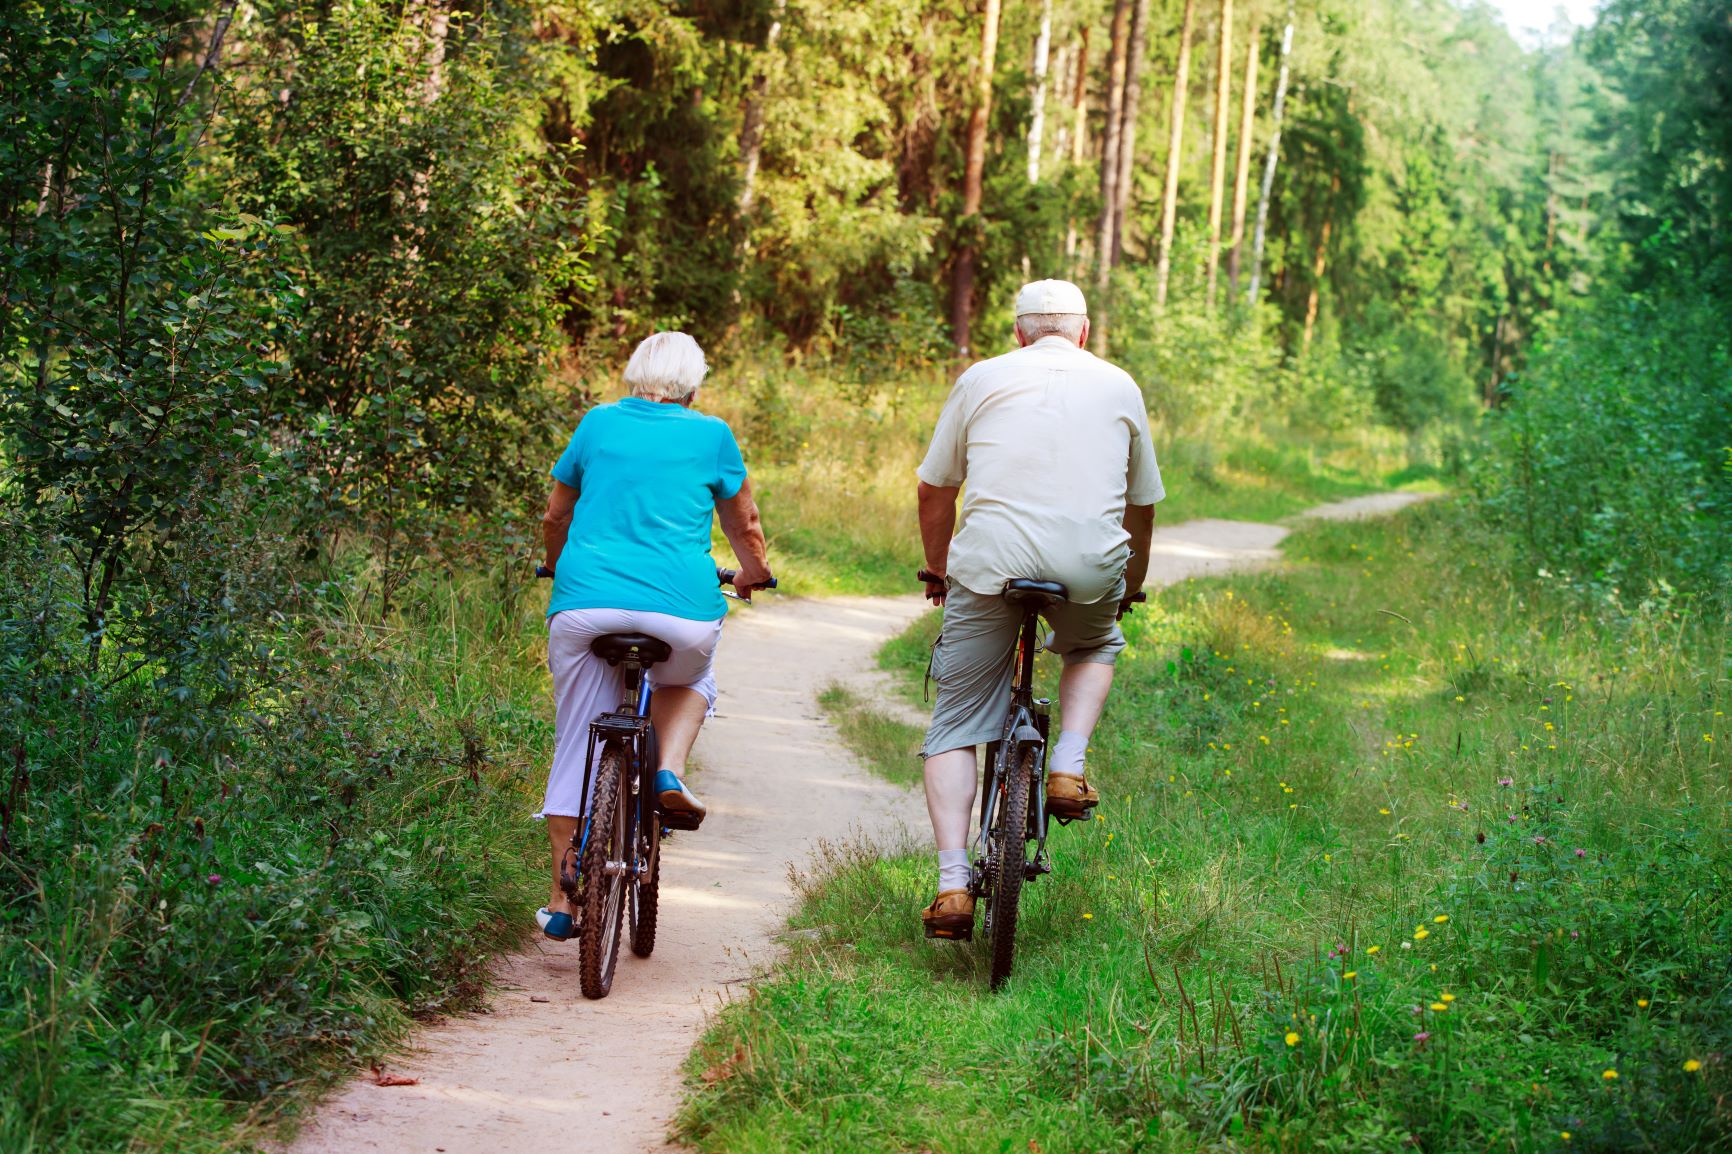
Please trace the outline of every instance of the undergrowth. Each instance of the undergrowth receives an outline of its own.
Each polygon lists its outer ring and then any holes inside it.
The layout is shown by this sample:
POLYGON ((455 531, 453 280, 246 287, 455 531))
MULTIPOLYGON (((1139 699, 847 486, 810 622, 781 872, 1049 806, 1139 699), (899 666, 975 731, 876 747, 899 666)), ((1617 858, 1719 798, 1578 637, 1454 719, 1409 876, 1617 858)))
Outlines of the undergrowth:
MULTIPOLYGON (((532 606, 489 579, 426 578, 402 590, 386 623, 347 581, 325 585, 270 638, 273 677, 222 711, 237 733, 209 759, 162 731, 165 711, 140 712, 122 684, 106 696, 87 684, 60 698, 45 684, 30 749, 35 771, 16 804, 0 922, 0 1147, 11 1154, 233 1149, 298 1101, 296 1093, 379 1055, 415 1022, 474 1007, 484 991, 488 958, 523 934, 502 912, 531 907, 540 855, 531 852, 540 765, 552 732, 539 698, 532 606)), ((197 715, 209 721, 219 710, 202 702, 197 715)))

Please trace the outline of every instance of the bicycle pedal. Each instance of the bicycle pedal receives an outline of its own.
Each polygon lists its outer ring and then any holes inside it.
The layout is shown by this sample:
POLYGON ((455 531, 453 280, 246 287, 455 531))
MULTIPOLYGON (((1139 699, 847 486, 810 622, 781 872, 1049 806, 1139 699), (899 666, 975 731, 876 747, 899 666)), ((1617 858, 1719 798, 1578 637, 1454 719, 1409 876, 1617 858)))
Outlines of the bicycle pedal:
POLYGON ((928 926, 925 930, 925 937, 932 939, 938 939, 958 941, 972 941, 972 929, 966 930, 946 930, 928 926))
POLYGON ((699 829, 703 819, 696 815, 668 812, 664 812, 660 815, 664 830, 673 831, 693 831, 699 829))

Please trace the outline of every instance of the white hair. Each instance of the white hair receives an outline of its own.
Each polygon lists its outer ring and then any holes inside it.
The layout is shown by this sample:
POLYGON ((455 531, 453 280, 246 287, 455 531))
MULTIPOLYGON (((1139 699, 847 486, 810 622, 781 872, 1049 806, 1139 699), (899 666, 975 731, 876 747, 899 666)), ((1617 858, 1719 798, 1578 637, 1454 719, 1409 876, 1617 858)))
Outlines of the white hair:
POLYGON ((1087 323, 1086 315, 1074 313, 1028 313, 1016 318, 1016 326, 1026 342, 1031 343, 1046 336, 1060 335, 1072 343, 1079 343, 1082 339, 1087 323))
POLYGON ((653 334, 642 341, 633 352, 624 371, 623 378, 633 396, 682 402, 695 394, 709 370, 700 345, 685 332, 671 331, 653 334))

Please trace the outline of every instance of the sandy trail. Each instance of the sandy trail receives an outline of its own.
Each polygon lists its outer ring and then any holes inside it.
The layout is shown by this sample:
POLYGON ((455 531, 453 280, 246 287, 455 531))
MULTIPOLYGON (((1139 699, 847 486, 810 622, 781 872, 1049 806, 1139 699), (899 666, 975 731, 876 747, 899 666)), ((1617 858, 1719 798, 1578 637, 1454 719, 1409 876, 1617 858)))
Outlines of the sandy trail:
MULTIPOLYGON (((869 775, 839 743, 816 707, 816 692, 839 680, 873 693, 872 654, 924 610, 920 598, 766 598, 729 620, 716 660, 723 698, 699 740, 694 784, 711 808, 703 830, 674 837, 664 848, 661 928, 654 957, 639 961, 624 949, 610 997, 589 1003, 578 993, 577 942, 556 943, 537 937, 525 952, 501 960, 491 1011, 424 1029, 391 1071, 420 1079, 414 1086, 380 1087, 358 1078, 325 1102, 290 1147, 290 1154, 343 1154, 366 1151, 489 1154, 539 1142, 593 1154, 634 1154, 662 1150, 681 1095, 680 1067, 712 1009, 775 957, 775 938, 789 909, 788 865, 806 862, 817 839, 836 839, 857 831, 892 841, 908 834, 929 845, 922 799, 869 775)), ((1270 564, 1289 529, 1275 525, 1201 519, 1156 531, 1149 585, 1270 564)), ((1423 498, 1416 494, 1381 494, 1314 509, 1307 516, 1340 519, 1384 514, 1423 498)))

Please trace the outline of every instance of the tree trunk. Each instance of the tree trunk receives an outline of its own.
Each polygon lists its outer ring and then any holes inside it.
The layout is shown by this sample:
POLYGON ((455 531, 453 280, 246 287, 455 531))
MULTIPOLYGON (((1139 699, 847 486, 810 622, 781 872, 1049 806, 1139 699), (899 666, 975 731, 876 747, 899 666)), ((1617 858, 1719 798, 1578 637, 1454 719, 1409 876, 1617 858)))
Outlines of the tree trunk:
POLYGON ((1237 295, 1247 205, 1248 181, 1254 133, 1258 65, 1260 46, 1260 29, 1253 12, 1249 33, 1236 164, 1228 272, 1230 295, 1237 295))
POLYGON ((761 55, 743 117, 740 141, 742 161, 741 185, 737 201, 738 215, 743 218, 750 214, 755 198, 755 179, 759 169, 764 130, 765 106, 769 81, 769 66, 782 29, 782 20, 786 7, 786 0, 776 0, 761 55))
MULTIPOLYGON (((1312 341, 1319 307, 1321 282, 1325 270, 1327 250, 1332 228, 1332 221, 1326 215, 1315 251, 1302 340, 1302 351, 1308 351, 1312 341)), ((1332 184, 1332 191, 1339 188, 1338 176, 1332 184)))
POLYGON ((1259 295, 1269 206, 1278 159, 1294 25, 1294 10, 1290 7, 1282 41, 1281 61, 1273 111, 1273 127, 1261 184, 1259 206, 1254 234, 1252 268, 1246 303, 1255 306, 1259 295))
MULTIPOLYGON (((1096 266, 1096 290, 1104 295, 1111 272, 1122 120, 1128 46, 1131 0, 1115 0, 1108 64, 1106 121, 1104 126, 1100 178, 1101 211, 1097 231, 1096 266)), ((1096 334, 1104 348, 1105 327, 1097 318, 1096 334)))
POLYGON ((978 227, 977 217, 981 206, 982 186, 1001 0, 986 0, 979 65, 976 78, 976 97, 968 128, 961 227, 965 236, 953 270, 952 320, 953 337, 960 352, 967 353, 971 342, 971 322, 975 273, 974 234, 978 227))
POLYGON ((1184 120, 1195 4, 1195 0, 1185 0, 1171 112, 1171 123, 1162 214, 1161 234, 1156 273, 1156 306, 1165 306, 1170 280, 1171 254, 1175 233, 1177 196, 1182 153, 1184 120))
POLYGON ((1135 138, 1140 105, 1140 80, 1146 55, 1150 0, 1136 0, 1129 39, 1119 145, 1117 187, 1114 198, 1114 216, 1112 246, 1112 263, 1115 268, 1122 257, 1125 223, 1130 202, 1135 163, 1135 138))
POLYGON ((1491 364, 1491 369, 1484 395, 1484 404, 1487 409, 1496 408, 1497 393, 1500 382, 1500 370, 1506 321, 1505 315, 1501 314, 1497 318, 1494 335, 1494 346, 1491 364))
MULTIPOLYGON (((1052 66, 1052 83, 1060 99, 1067 99, 1074 80, 1074 44, 1066 44, 1059 48, 1052 66)), ((1057 126, 1054 141, 1054 157, 1061 162, 1070 155, 1071 123, 1068 102, 1057 117, 1057 126)))
POLYGON ((1075 54, 1072 106, 1073 133, 1070 158, 1073 165, 1080 165, 1084 159, 1086 142, 1088 58, 1090 29, 1085 25, 1081 31, 1081 38, 1075 54))
POLYGON ((1222 0, 1217 69, 1217 82, 1211 179, 1211 195, 1208 220, 1209 236, 1207 275, 1207 302, 1211 310, 1215 304, 1223 210, 1230 100, 1231 42, 1233 8, 1233 0, 1222 0))
MULTIPOLYGON (((1086 150, 1088 54, 1090 30, 1085 24, 1081 31, 1081 38, 1074 55, 1073 89, 1071 101, 1072 135, 1070 142, 1070 161, 1073 166, 1081 166, 1086 150)), ((1070 217, 1067 222, 1064 252, 1068 274, 1075 277, 1078 236, 1075 217, 1070 217)))
POLYGON ((1044 0, 1039 28, 1034 48, 1033 69, 1034 87, 1027 143, 1027 174, 1030 184, 1038 183, 1044 130, 1044 110, 1046 95, 1053 5, 1052 0, 1044 0))

